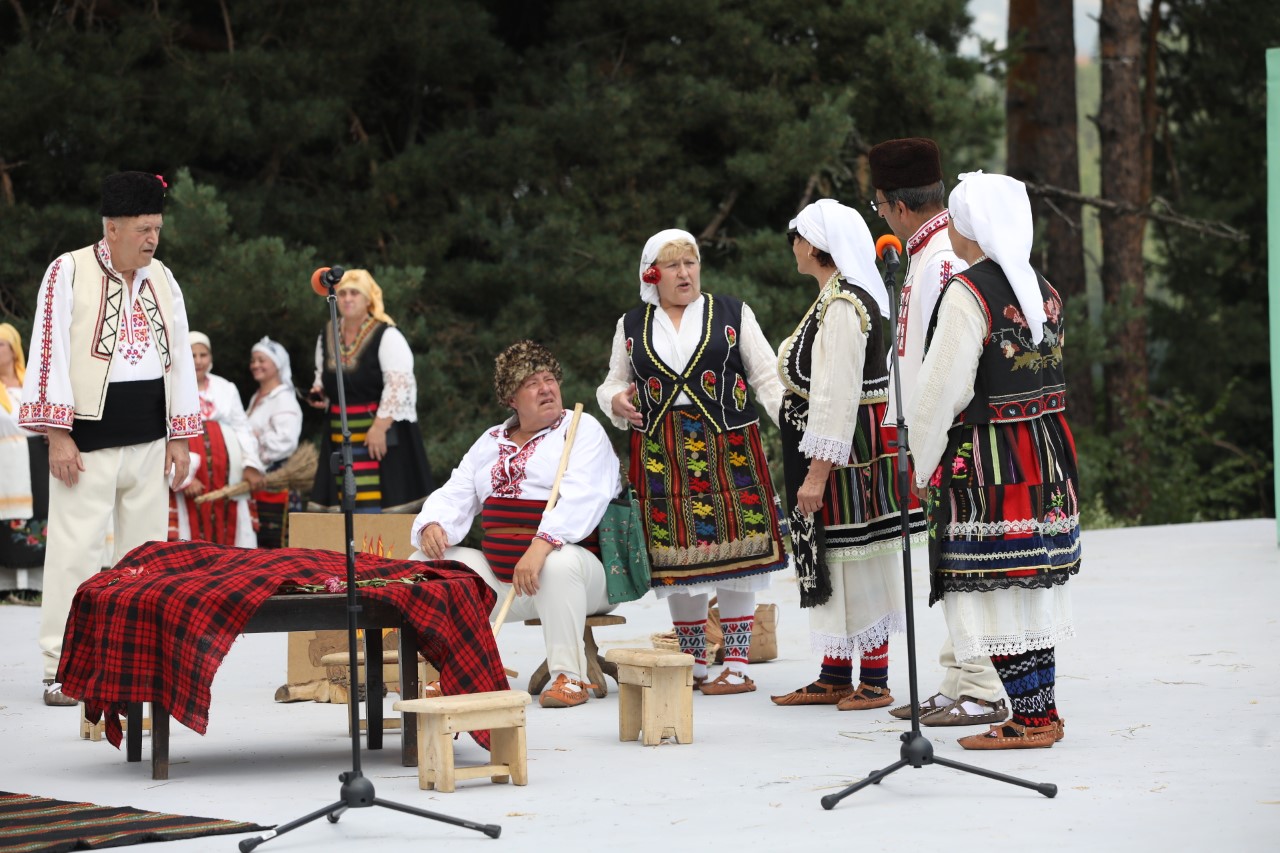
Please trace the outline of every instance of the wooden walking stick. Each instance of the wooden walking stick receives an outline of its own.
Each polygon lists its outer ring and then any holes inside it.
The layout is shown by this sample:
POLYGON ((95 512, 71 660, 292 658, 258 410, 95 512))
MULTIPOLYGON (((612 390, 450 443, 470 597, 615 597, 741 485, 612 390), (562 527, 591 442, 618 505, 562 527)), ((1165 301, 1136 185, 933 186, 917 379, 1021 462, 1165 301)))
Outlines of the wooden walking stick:
MULTIPOLYGON (((583 404, 577 403, 574 408, 572 421, 566 434, 565 444, 548 501, 544 512, 550 511, 555 505, 558 499, 560 483, 567 466, 578 423, 583 411, 583 404)), ((496 617, 493 627, 493 631, 495 638, 499 635, 515 596, 515 589, 513 585, 509 590, 496 617)))

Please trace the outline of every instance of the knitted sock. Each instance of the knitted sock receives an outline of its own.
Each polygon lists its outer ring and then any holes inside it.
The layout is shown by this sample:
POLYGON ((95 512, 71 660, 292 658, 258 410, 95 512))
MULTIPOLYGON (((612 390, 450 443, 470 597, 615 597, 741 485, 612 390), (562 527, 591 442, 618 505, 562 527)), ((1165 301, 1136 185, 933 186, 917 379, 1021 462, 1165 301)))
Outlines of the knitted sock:
POLYGON ((694 660, 693 675, 697 677, 705 677, 707 673, 707 658, 705 620, 698 622, 674 622, 674 626, 681 652, 692 656, 694 660))
POLYGON ((823 683, 839 687, 852 686, 852 660, 847 658, 838 658, 830 656, 825 656, 822 662, 819 680, 823 683))
POLYGON ((740 674, 747 674, 752 631, 754 620, 754 615, 735 618, 721 618, 725 652, 724 661, 725 667, 740 674))
POLYGON ((859 682, 875 687, 884 688, 888 686, 888 642, 861 654, 859 682))
POLYGON ((1013 722, 1028 727, 1041 727, 1049 725, 1058 719, 1054 693, 1055 671, 1054 648, 1034 650, 1014 655, 992 655, 992 661, 1010 698, 1013 722))

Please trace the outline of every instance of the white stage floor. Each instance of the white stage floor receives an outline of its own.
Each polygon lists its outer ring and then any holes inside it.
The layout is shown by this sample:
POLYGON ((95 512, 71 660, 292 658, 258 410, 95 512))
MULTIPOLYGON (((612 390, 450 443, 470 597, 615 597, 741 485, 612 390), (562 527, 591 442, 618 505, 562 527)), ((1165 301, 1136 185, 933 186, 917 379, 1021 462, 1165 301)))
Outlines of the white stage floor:
MULTIPOLYGON (((780 603, 779 660, 753 667, 758 693, 723 697, 695 695, 695 743, 649 747, 617 741, 617 692, 574 710, 528 709, 529 786, 467 781, 452 795, 418 790, 416 770, 399 766, 398 733, 388 733, 388 749, 364 755, 364 769, 381 798, 504 828, 500 839, 380 808, 350 811, 334 826, 323 819, 266 843, 262 851, 431 850, 437 845, 480 851, 610 850, 717 851, 737 842, 750 850, 1102 850, 1106 851, 1275 850, 1280 842, 1280 624, 1280 579, 1274 519, 1086 532, 1082 575, 1072 582, 1078 638, 1058 647, 1058 704, 1067 722, 1067 738, 1049 750, 965 753, 953 741, 981 729, 925 729, 938 755, 1058 787, 1057 798, 942 767, 906 768, 825 811, 818 799, 898 759, 901 724, 881 711, 839 712, 832 707, 776 708, 767 698, 810 682, 817 672, 793 578, 779 579, 760 599, 780 603)), ((173 726, 170 781, 150 780, 149 743, 138 765, 105 743, 78 740, 74 710, 45 708, 41 702, 36 607, 0 606, 0 790, 268 824, 286 823, 335 800, 350 759, 343 705, 273 704, 272 695, 285 676, 285 637, 248 635, 236 642, 217 676, 208 736, 173 726)), ((915 578, 922 697, 932 693, 938 677, 936 653, 944 631, 939 611, 925 609, 924 551, 917 549, 915 578)), ((666 606, 650 597, 621 609, 629 624, 597 631, 601 647, 648 646, 650 633, 669 628, 666 606)), ((509 624, 499 640, 507 664, 527 677, 543 658, 538 629, 509 624)), ((890 683, 899 701, 908 699, 905 639, 892 641, 890 683)), ((165 843, 164 851, 232 850, 243 835, 165 843)), ((459 763, 478 760, 483 751, 465 737, 455 742, 459 763)))

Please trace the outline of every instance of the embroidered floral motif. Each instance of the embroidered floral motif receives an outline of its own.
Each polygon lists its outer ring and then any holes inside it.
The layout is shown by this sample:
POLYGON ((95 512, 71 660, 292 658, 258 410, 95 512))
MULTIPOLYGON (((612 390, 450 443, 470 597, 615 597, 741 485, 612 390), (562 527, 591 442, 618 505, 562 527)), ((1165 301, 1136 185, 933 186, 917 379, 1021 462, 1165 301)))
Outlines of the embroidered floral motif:
POLYGON ((503 498, 520 498, 522 494, 522 485, 526 477, 526 468, 529 460, 548 432, 532 438, 519 448, 509 443, 500 443, 498 447, 498 457, 491 470, 491 484, 493 488, 493 496, 503 498))
POLYGON ((747 386, 743 377, 739 376, 735 379, 733 394, 736 407, 739 411, 744 410, 746 403, 747 386))
POLYGON ((120 355, 131 365, 136 365, 143 359, 151 344, 151 328, 140 299, 134 301, 127 321, 124 325, 123 348, 120 355))
POLYGON ((625 341, 625 351, 629 359, 632 355, 633 349, 633 338, 629 337, 625 341))
POLYGON ((701 377, 702 389, 707 395, 714 398, 716 395, 716 386, 717 378, 713 370, 705 370, 701 377))
POLYGON ((732 326, 726 325, 724 329, 725 337, 728 344, 731 348, 736 345, 737 337, 737 332, 732 326))
POLYGON ((653 402, 657 402, 661 399, 662 387, 660 380, 656 377, 650 377, 646 383, 647 390, 650 397, 653 402))

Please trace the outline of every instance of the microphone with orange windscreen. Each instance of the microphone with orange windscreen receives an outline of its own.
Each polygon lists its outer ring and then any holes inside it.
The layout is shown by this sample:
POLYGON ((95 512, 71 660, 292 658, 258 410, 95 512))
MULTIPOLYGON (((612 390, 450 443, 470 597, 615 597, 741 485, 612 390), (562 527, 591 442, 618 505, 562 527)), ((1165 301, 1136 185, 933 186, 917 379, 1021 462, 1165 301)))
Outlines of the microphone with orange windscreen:
POLYGON ((336 287, 344 275, 346 270, 339 266, 322 267, 313 272, 311 279, 311 286, 318 295, 328 297, 331 288, 336 287))
POLYGON ((877 256, 882 260, 889 271, 894 271, 899 267, 902 248, 901 242, 894 234, 885 234, 877 239, 875 246, 877 256))

